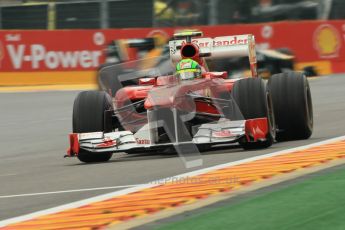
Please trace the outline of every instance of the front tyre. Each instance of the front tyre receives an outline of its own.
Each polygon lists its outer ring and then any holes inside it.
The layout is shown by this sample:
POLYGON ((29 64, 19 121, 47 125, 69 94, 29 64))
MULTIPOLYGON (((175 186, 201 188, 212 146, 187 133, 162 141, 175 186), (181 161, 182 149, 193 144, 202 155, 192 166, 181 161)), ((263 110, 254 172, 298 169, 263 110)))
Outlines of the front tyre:
MULTIPOLYGON (((102 91, 85 91, 80 93, 79 93, 75 99, 73 107, 73 133, 98 132, 109 132, 112 130, 106 130, 104 119, 104 111, 112 109, 112 101, 110 95, 102 91)), ((77 156, 79 160, 86 163, 99 162, 103 162, 107 161, 112 157, 112 153, 92 153, 81 149, 77 156)))
POLYGON ((245 138, 240 142, 241 146, 245 149, 255 149, 266 148, 272 145, 274 141, 275 137, 275 124, 273 112, 273 107, 270 92, 266 89, 266 85, 265 81, 260 78, 246 78, 235 82, 231 93, 233 98, 236 102, 244 118, 244 119, 267 118, 268 120, 268 132, 265 141, 252 142, 248 142, 245 138))
POLYGON ((313 129, 313 108, 310 87, 307 78, 303 73, 297 72, 288 72, 274 75, 269 79, 268 86, 272 95, 274 109, 274 113, 278 130, 276 139, 278 141, 302 139, 307 139, 312 135, 313 129))

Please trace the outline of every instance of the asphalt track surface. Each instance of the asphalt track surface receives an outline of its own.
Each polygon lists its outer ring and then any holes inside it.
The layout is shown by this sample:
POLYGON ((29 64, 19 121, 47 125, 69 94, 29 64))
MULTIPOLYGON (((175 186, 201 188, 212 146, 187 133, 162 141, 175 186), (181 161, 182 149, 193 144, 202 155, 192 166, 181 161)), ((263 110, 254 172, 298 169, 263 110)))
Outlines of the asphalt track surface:
POLYGON ((68 142, 67 134, 71 131, 71 122, 73 101, 78 92, 74 91, 39 92, 23 93, 0 93, 0 100, 0 192, 0 220, 18 216, 72 202, 121 189, 121 188, 87 191, 62 192, 55 194, 44 194, 49 192, 75 190, 141 184, 206 167, 247 158, 299 146, 316 142, 345 134, 345 76, 337 75, 338 76, 316 78, 310 81, 314 107, 314 133, 311 139, 307 140, 277 143, 268 149, 257 151, 244 151, 239 148, 218 149, 208 152, 202 153, 203 163, 202 167, 187 169, 181 160, 177 155, 147 154, 128 155, 124 154, 115 155, 108 163, 94 164, 84 164, 75 159, 64 159, 63 156, 67 148, 68 142), (25 195, 16 197, 12 195, 32 194, 43 193, 34 195, 25 195))

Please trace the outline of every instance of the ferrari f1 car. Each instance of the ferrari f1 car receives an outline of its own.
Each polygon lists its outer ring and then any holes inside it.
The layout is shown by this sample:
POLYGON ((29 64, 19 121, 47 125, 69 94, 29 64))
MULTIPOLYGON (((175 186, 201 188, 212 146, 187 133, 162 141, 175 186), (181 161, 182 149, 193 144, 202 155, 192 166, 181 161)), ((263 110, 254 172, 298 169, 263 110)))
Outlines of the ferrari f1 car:
POLYGON ((106 66, 99 71, 99 79, 106 79, 102 83, 103 91, 85 91, 78 94, 74 102, 73 111, 73 133, 69 134, 70 145, 66 156, 77 156, 81 162, 97 162, 108 161, 115 152, 137 153, 152 151, 162 152, 169 148, 186 153, 212 148, 213 145, 237 143, 245 149, 267 148, 275 141, 310 138, 313 130, 313 113, 311 93, 307 78, 301 72, 290 72, 273 75, 267 82, 258 76, 256 65, 255 41, 253 34, 208 38, 202 37, 202 32, 175 33, 175 40, 169 42, 171 65, 144 68, 149 60, 141 60, 106 66), (237 57, 248 55, 252 78, 228 79, 226 72, 209 72, 206 60, 211 59, 237 57), (181 80, 174 75, 174 67, 181 59, 192 59, 202 66, 202 77, 191 80, 181 80), (106 83, 112 77, 111 84, 106 83))

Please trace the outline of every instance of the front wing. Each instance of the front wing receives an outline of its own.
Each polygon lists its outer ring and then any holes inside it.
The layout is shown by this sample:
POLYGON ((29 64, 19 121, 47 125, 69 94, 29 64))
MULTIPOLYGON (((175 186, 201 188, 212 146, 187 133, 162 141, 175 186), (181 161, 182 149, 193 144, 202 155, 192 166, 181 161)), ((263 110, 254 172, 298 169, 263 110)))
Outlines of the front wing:
POLYGON ((198 127, 196 132, 193 136, 192 141, 188 142, 167 143, 161 144, 152 142, 148 129, 149 125, 136 133, 133 133, 129 131, 119 131, 107 133, 100 132, 80 133, 71 133, 69 136, 70 145, 67 151, 67 157, 77 156, 80 151, 85 151, 93 153, 118 152, 126 152, 142 150, 144 152, 147 150, 165 148, 170 146, 189 143, 193 143, 197 145, 203 145, 207 144, 211 145, 216 144, 222 144, 238 142, 240 139, 244 138, 249 142, 265 141, 266 139, 268 131, 268 123, 267 118, 258 118, 254 119, 236 121, 232 121, 225 119, 219 121, 215 123, 210 123, 204 124, 198 127))

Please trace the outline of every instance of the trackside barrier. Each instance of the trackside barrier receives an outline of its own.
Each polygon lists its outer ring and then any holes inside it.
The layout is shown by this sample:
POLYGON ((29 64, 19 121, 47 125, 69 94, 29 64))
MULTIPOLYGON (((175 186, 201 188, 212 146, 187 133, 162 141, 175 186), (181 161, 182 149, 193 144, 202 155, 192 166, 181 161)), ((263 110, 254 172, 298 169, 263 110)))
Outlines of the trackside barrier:
MULTIPOLYGON (((177 28, 139 28, 137 29, 78 30, 57 30, 53 31, 37 30, 7 30, 0 31, 0 86, 37 85, 62 84, 94 84, 96 80, 96 71, 99 65, 105 62, 105 49, 107 44, 116 39, 137 38, 149 37, 153 36, 164 41, 170 38, 177 28)), ((261 49, 287 47, 292 50, 296 56, 297 69, 312 65, 316 66, 318 73, 325 74, 345 72, 345 20, 338 20, 334 21, 301 21, 243 25, 198 26, 193 28, 203 30, 204 36, 211 37, 250 33, 255 35, 257 47, 261 49)))

